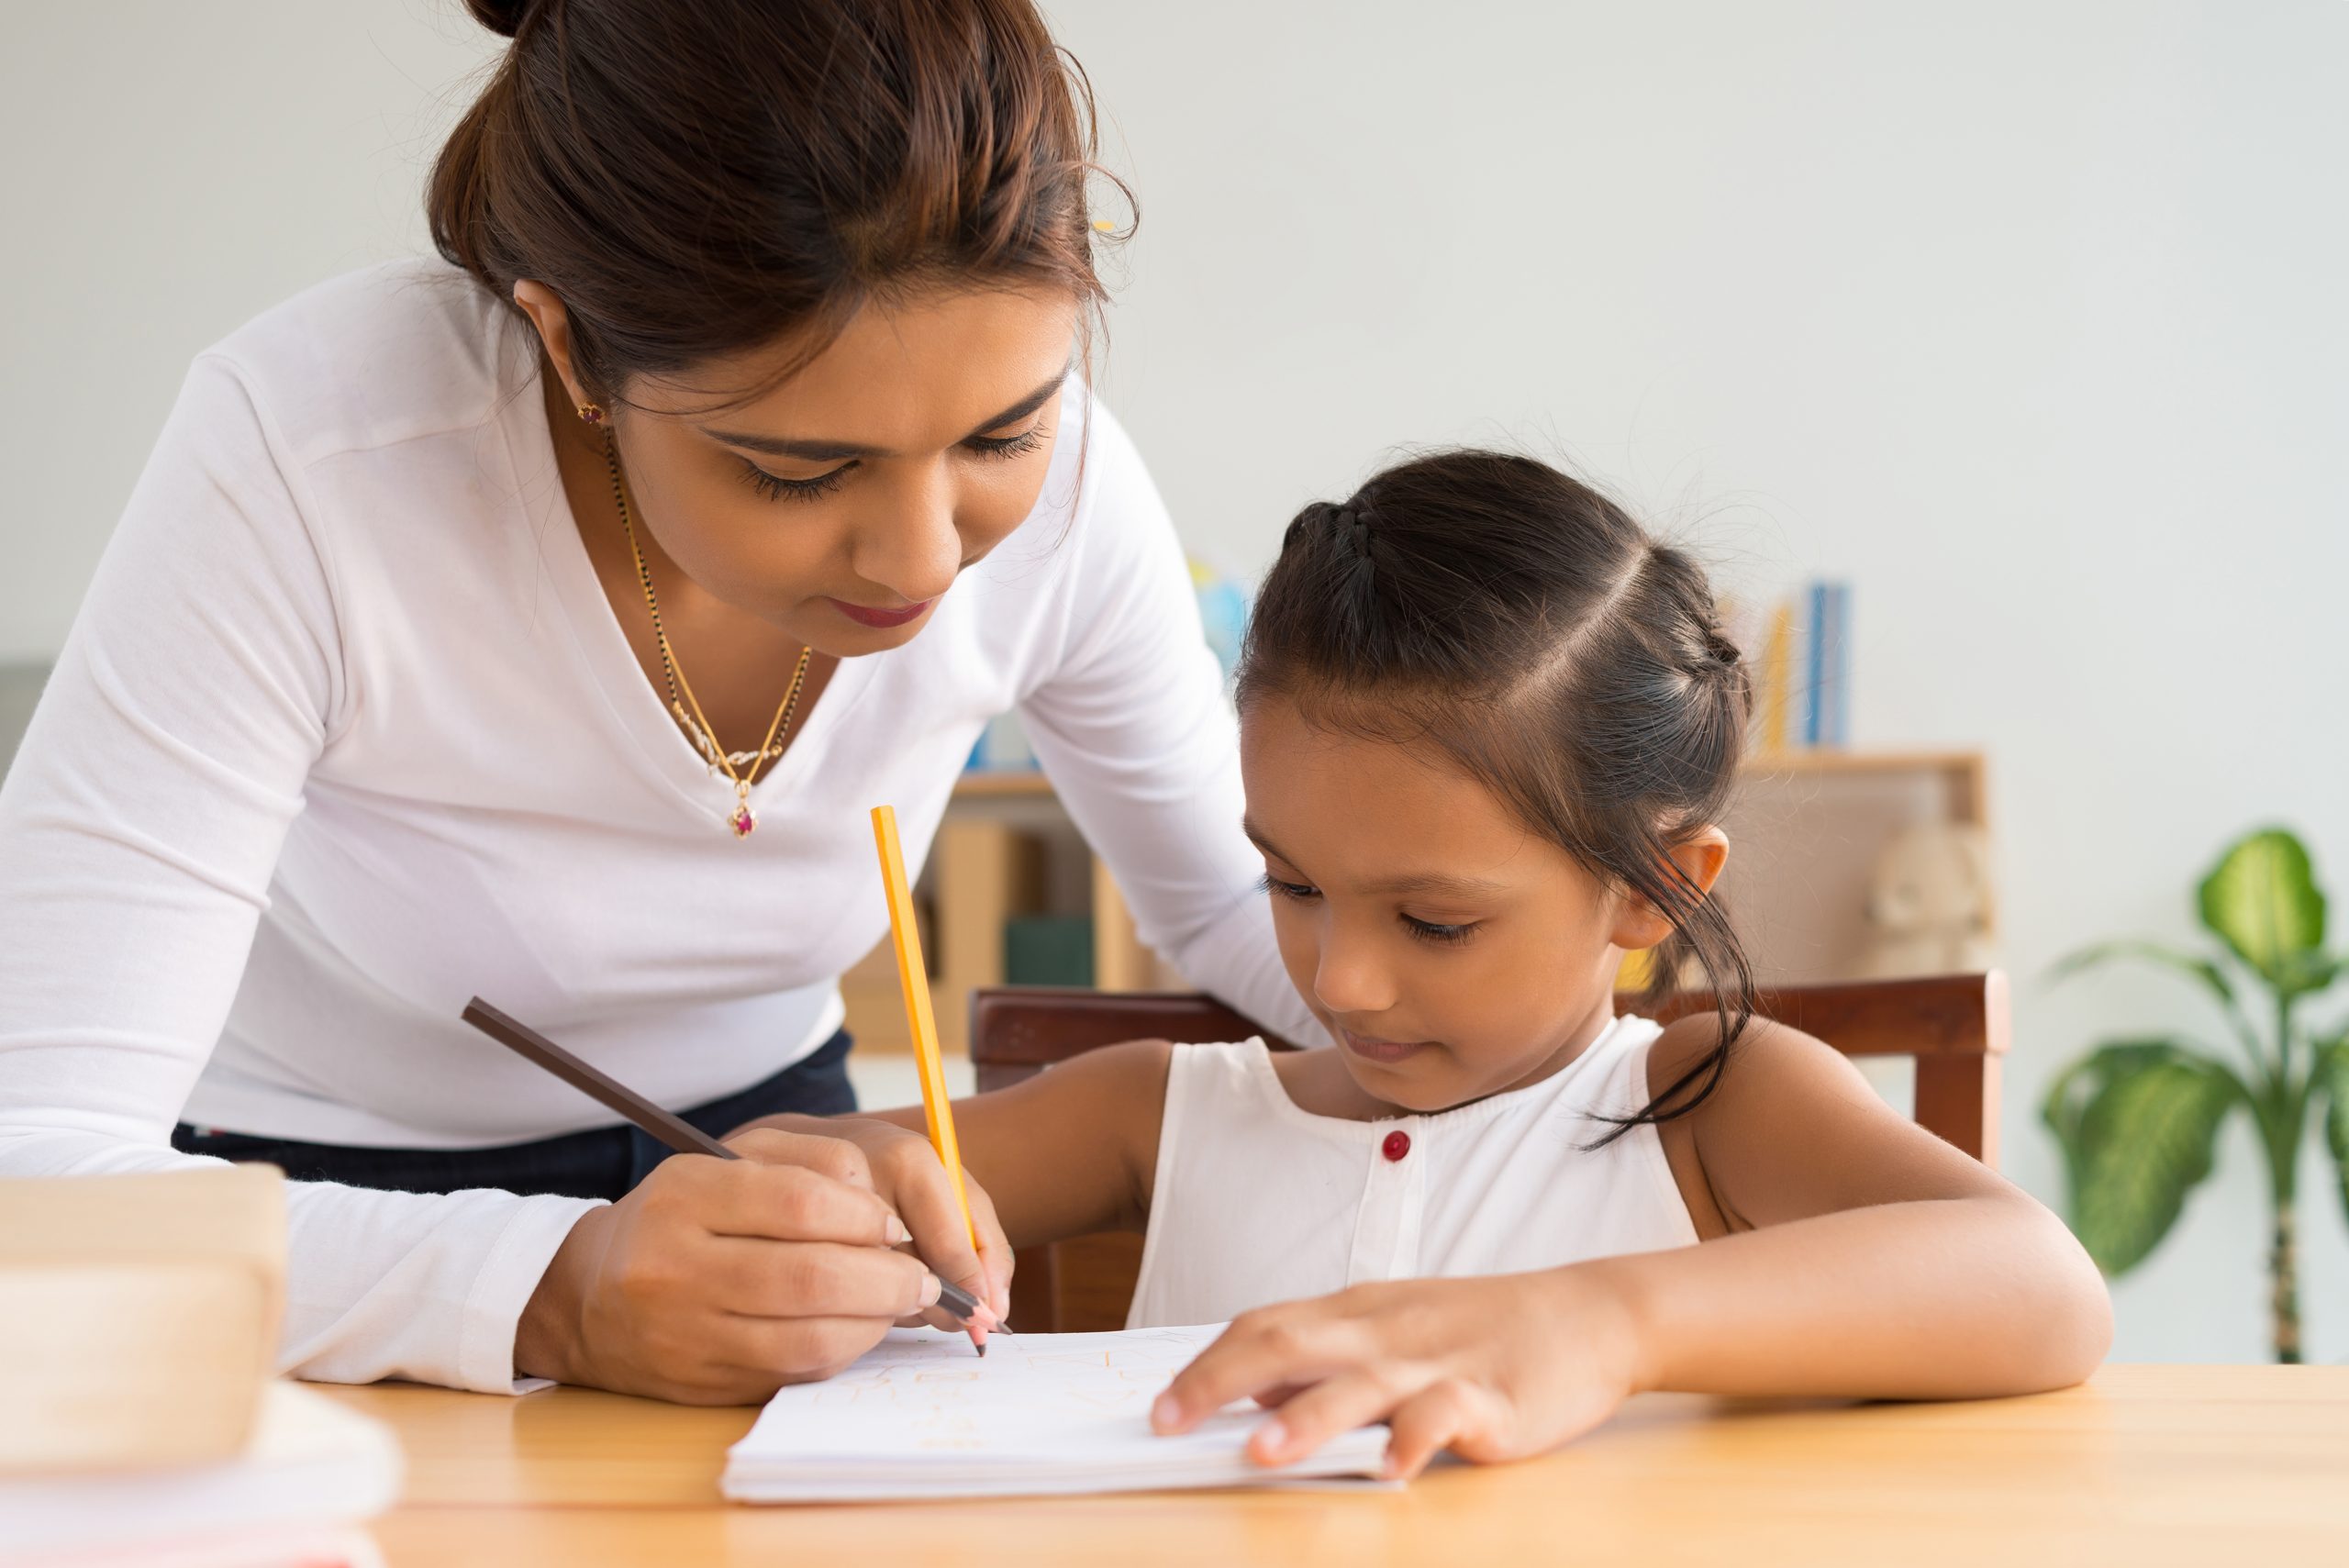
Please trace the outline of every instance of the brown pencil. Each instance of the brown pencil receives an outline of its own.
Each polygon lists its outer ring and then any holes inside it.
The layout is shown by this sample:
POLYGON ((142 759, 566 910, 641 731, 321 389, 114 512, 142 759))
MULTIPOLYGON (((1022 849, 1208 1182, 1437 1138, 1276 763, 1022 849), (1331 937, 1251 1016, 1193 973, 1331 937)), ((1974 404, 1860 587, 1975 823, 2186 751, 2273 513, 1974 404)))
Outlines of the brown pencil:
MULTIPOLYGON (((735 1151, 627 1087, 520 1022, 476 996, 470 1001, 462 1015, 463 1021, 566 1083, 571 1084, 677 1152, 705 1154, 729 1161, 741 1157, 735 1151)), ((979 1310, 975 1296, 941 1277, 939 1308, 965 1323, 979 1310)))

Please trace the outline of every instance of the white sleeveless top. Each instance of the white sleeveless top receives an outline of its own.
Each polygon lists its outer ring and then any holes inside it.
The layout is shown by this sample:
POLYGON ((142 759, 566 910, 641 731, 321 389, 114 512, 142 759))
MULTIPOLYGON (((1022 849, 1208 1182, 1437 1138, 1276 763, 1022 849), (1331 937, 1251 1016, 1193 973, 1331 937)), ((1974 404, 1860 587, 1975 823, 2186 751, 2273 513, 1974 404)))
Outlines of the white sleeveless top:
POLYGON ((1611 1129, 1592 1114, 1628 1115, 1647 1103, 1647 1053, 1662 1029, 1648 1019, 1624 1016, 1612 1021, 1582 1054, 1542 1083, 1442 1112, 1364 1122, 1311 1115, 1288 1098, 1261 1040, 1173 1050, 1144 1251, 1129 1328, 1219 1323, 1257 1306, 1333 1292, 1357 1283, 1421 1277, 1459 1277, 1537 1270, 1585 1260, 1693 1244, 1698 1240, 1653 1127, 1637 1126, 1604 1148, 1588 1147, 1611 1129))

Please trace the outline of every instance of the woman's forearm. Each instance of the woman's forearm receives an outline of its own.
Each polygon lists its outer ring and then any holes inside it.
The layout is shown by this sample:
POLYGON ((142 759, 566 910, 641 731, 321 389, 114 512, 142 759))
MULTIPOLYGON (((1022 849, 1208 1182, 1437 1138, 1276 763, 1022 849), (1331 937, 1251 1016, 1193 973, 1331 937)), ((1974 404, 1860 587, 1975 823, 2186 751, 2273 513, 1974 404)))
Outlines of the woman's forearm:
POLYGON ((2108 1351, 2112 1329, 2109 1296, 2093 1265, 2058 1219, 2018 1194, 1906 1203, 1848 1210, 1749 1231, 1697 1246, 1571 1266, 1600 1275, 1623 1299, 1639 1346, 1636 1387, 1731 1395, 1935 1398, 1998 1396, 2066 1386, 2086 1378, 2108 1351))

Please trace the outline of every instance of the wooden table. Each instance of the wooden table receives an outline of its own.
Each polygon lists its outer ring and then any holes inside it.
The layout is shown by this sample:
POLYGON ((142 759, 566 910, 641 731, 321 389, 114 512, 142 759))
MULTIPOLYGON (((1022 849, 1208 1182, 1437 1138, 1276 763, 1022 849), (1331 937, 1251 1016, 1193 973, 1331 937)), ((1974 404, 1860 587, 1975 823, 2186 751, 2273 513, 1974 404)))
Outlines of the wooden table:
POLYGON ((404 1503, 373 1527, 394 1568, 464 1568, 471 1564, 936 1564, 947 1568, 1010 1564, 1277 1563, 1288 1568, 1531 1562, 1968 1564, 1972 1568, 2097 1563, 2236 1568, 2349 1562, 2349 1368, 2109 1366, 2082 1390, 1968 1405, 1824 1407, 1647 1396, 1565 1452, 1510 1467, 1446 1467, 1394 1494, 1227 1493, 900 1506, 729 1507, 716 1493, 724 1451, 751 1423, 751 1409, 689 1409, 568 1388, 514 1400, 403 1385, 330 1390, 334 1397, 397 1429, 410 1462, 404 1503))

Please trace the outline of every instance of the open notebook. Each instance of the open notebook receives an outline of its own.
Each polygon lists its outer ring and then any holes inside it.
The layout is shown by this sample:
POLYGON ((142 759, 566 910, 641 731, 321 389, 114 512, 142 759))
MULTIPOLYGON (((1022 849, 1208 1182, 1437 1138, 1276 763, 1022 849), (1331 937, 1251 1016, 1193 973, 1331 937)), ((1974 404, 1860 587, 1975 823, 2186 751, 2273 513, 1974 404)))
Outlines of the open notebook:
POLYGON ((1235 1406, 1180 1437, 1158 1437, 1150 1429, 1147 1411, 1168 1380, 1220 1331, 1219 1326, 1063 1335, 1019 1334, 993 1338, 985 1359, 975 1356, 967 1339, 930 1329, 898 1329, 849 1370, 827 1382, 785 1387, 774 1396, 750 1433, 731 1449, 721 1485, 728 1497, 752 1502, 802 1502, 1085 1493, 1262 1485, 1290 1480, 1377 1476, 1388 1434, 1375 1426, 1346 1434, 1299 1464, 1271 1472, 1244 1457, 1244 1440, 1264 1417, 1253 1406, 1235 1406))

